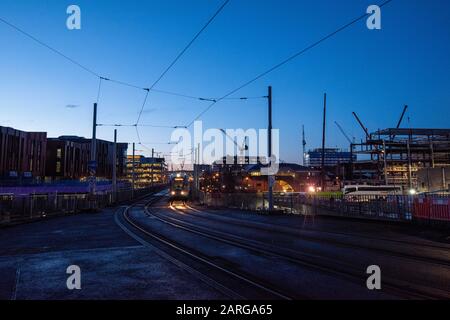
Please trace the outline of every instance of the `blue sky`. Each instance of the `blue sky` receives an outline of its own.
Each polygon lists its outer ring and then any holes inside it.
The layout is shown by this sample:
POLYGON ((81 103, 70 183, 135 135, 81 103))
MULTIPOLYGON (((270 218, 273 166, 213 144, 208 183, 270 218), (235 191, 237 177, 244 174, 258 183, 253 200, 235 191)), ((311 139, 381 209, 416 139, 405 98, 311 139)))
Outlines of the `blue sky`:
MULTIPOLYGON (((323 92, 328 94, 327 146, 348 147, 348 143, 333 123, 337 120, 352 137, 362 138, 363 134, 350 112, 356 111, 370 130, 395 126, 404 104, 411 106, 403 126, 420 127, 450 127, 449 107, 450 103, 450 0, 395 0, 382 9, 382 30, 369 31, 361 21, 286 65, 242 90, 235 96, 261 96, 266 94, 268 84, 273 86, 274 126, 281 130, 281 160, 299 163, 301 155, 301 124, 305 125, 308 148, 320 147, 323 92)), ((0 16, 25 30, 100 74, 146 87, 150 86, 178 53, 223 2, 214 0, 159 1, 47 0, 1 0, 0 16), (78 4, 82 11, 82 29, 71 31, 66 28, 66 7, 71 4, 78 4)), ((218 97, 237 87, 266 69, 363 13, 375 1, 355 0, 336 1, 326 0, 309 1, 293 0, 232 0, 222 12, 159 84, 156 88, 195 96, 218 97)), ((68 134, 90 137, 92 105, 96 98, 99 80, 10 28, 0 23, 0 125, 31 131, 47 131, 49 136, 68 134), (66 105, 78 105, 70 109, 66 105)), ((267 125, 265 100, 234 101, 228 100, 219 103, 202 118, 205 128, 262 128, 267 125)), ((151 92, 141 123, 163 125, 186 125, 208 104, 203 102, 151 92)), ((105 82, 99 99, 99 123, 135 123, 145 92, 105 82)), ((164 142, 169 140, 171 129, 141 128, 142 142, 164 142)), ((137 141, 134 128, 119 128, 120 141, 130 142, 137 141)), ((98 132, 99 138, 112 139, 113 128, 101 127, 98 132)), ((148 144, 158 151, 168 152, 172 146, 148 144)))

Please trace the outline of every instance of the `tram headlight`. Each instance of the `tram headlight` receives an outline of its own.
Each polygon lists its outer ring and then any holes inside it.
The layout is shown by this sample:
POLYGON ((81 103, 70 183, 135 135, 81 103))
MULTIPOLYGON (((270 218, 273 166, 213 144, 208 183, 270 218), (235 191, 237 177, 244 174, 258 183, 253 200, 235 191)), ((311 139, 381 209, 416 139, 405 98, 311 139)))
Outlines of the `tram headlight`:
POLYGON ((175 195, 175 191, 173 191, 172 190, 171 195, 175 195))
POLYGON ((183 191, 181 191, 181 195, 185 195, 185 192, 183 191))

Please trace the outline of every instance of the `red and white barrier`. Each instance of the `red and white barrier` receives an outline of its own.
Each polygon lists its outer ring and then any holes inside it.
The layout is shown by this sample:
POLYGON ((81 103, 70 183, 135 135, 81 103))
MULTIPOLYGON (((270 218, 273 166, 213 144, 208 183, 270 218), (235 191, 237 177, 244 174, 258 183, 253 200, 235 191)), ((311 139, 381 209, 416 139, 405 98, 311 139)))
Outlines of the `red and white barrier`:
POLYGON ((419 198, 414 200, 414 204, 413 217, 420 219, 424 219, 444 221, 450 221, 450 199, 444 198, 419 198))

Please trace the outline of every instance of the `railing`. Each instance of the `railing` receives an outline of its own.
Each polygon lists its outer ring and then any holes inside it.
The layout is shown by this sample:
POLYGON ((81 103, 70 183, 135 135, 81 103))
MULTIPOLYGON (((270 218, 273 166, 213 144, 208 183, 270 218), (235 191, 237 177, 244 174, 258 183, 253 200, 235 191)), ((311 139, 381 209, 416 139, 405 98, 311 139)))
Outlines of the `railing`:
MULTIPOLYGON (((324 195, 301 193, 291 193, 279 194, 275 193, 273 197, 275 210, 289 214, 316 215, 327 215, 380 220, 410 222, 414 221, 450 224, 450 198, 448 194, 430 195, 401 195, 383 196, 369 195, 347 196, 334 194, 324 195)), ((268 209, 268 198, 266 193, 238 193, 222 194, 202 193, 199 200, 208 205, 213 206, 263 211, 268 209)))
POLYGON ((106 207, 124 203, 133 199, 132 196, 138 198, 150 193, 158 191, 164 188, 164 184, 143 189, 136 189, 133 194, 131 189, 120 190, 114 195, 111 191, 98 193, 93 197, 86 193, 56 194, 58 193, 44 194, 18 195, 6 194, 0 195, 0 225, 7 225, 44 218, 56 215, 67 215, 92 210, 96 211, 106 207))
MULTIPOLYGON (((10 186, 0 185, 0 194, 18 194, 22 195, 41 194, 64 193, 68 194, 71 193, 73 194, 78 193, 84 193, 88 192, 89 188, 89 184, 87 182, 71 181, 62 181, 57 183, 46 183, 30 185, 12 185, 10 186)), ((98 192, 107 192, 112 190, 112 185, 111 181, 96 181, 96 187, 98 192)), ((127 182, 118 182, 117 186, 120 189, 127 189, 131 188, 131 184, 127 182)))
POLYGON ((296 213, 305 214, 306 212, 314 214, 340 216, 369 219, 410 222, 414 221, 438 224, 450 225, 450 200, 449 196, 445 194, 427 195, 398 195, 380 196, 370 195, 348 196, 341 195, 337 196, 325 196, 301 194, 293 195, 276 196, 274 202, 280 207, 291 212, 296 213))
MULTIPOLYGON (((300 210, 307 208, 315 214, 344 216, 371 219, 382 220, 411 221, 413 217, 413 205, 414 197, 410 196, 367 196, 363 195, 350 197, 341 195, 336 196, 304 195, 299 195, 294 198, 294 206, 295 210, 300 210)), ((277 201, 283 203, 282 199, 277 196, 277 201)))

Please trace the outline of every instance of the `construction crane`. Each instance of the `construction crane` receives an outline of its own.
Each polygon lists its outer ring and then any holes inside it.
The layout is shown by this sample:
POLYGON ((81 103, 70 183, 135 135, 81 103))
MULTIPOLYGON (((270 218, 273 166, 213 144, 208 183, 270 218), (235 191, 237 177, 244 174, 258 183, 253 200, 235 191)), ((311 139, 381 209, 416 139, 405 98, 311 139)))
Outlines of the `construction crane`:
POLYGON ((230 139, 237 147, 239 150, 241 154, 248 150, 249 149, 247 143, 246 144, 247 137, 244 138, 244 141, 242 146, 239 146, 237 142, 236 142, 234 138, 227 134, 226 130, 224 129, 219 129, 220 131, 224 133, 224 135, 230 139))
POLYGON ((305 166, 306 160, 305 158, 306 154, 306 143, 307 145, 305 135, 304 125, 302 125, 302 143, 303 151, 302 149, 303 153, 302 159, 303 163, 302 161, 303 166, 305 166))
POLYGON ((355 112, 352 112, 352 113, 363 130, 365 132, 367 140, 368 139, 370 139, 370 135, 367 128, 365 127, 355 112))
MULTIPOLYGON (((396 127, 396 129, 400 128, 400 126, 405 115, 408 108, 408 105, 405 105, 403 109, 402 113, 396 127)), ((395 135, 390 136, 391 140, 395 138, 395 135)))
POLYGON ((400 126, 404 117, 405 114, 408 108, 408 105, 405 105, 399 120, 396 127, 397 129, 401 127, 400 126))
POLYGON ((351 144, 354 142, 349 138, 349 137, 344 130, 336 120, 335 122, 336 126, 338 127, 340 131, 348 141, 350 145, 351 144))

